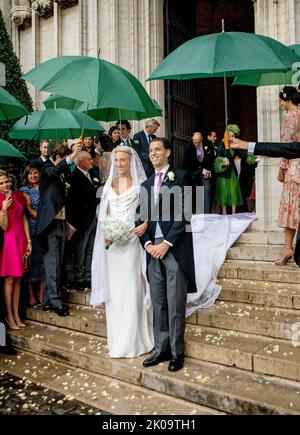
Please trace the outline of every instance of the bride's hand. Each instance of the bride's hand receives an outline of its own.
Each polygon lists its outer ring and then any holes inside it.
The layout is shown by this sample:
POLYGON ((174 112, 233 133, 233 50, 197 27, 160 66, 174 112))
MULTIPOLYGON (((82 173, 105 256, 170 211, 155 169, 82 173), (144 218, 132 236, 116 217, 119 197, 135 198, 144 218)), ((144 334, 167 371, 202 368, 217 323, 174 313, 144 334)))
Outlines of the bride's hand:
POLYGON ((134 229, 133 232, 136 236, 141 237, 145 234, 148 228, 148 223, 146 220, 145 222, 134 229))
POLYGON ((114 241, 105 239, 105 245, 109 247, 110 246, 114 243, 112 242, 114 241))

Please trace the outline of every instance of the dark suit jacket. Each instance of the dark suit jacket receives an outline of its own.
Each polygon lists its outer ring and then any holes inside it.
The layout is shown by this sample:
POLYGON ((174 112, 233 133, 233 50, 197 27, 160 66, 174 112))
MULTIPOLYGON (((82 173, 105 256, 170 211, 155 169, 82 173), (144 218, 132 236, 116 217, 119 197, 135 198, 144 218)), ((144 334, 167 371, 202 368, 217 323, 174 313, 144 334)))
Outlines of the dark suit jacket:
POLYGON ((187 145, 184 156, 183 167, 186 170, 190 173, 195 181, 201 183, 201 177, 203 169, 209 170, 214 175, 214 169, 215 151, 213 146, 211 143, 203 144, 204 158, 202 162, 199 162, 195 145, 191 141, 191 143, 187 145))
POLYGON ((43 164, 41 171, 40 179, 39 183, 40 201, 38 213, 36 232, 36 236, 40 246, 43 250, 47 249, 46 241, 47 231, 57 214, 65 205, 66 198, 65 189, 65 184, 61 179, 61 174, 69 174, 69 166, 66 161, 65 159, 55 166, 51 160, 49 160, 43 164))
MULTIPOLYGON (((92 184, 84 174, 76 167, 68 180, 70 187, 67 200, 67 221, 78 231, 83 232, 90 226, 94 219, 96 214, 96 209, 100 200, 96 198, 97 189, 99 185, 99 181, 92 184)), ((93 182, 93 174, 91 171, 91 178, 93 182)))
POLYGON ((40 172, 41 170, 41 169, 45 162, 43 161, 41 157, 39 157, 30 161, 30 164, 34 165, 40 172))
MULTIPOLYGON (((260 155, 274 157, 282 157, 288 159, 300 158, 300 142, 295 142, 293 143, 258 143, 255 145, 254 154, 256 155, 260 155)), ((296 241, 295 253, 294 255, 295 261, 300 268, 300 227, 299 225, 296 241)))
MULTIPOLYGON (((133 138, 133 147, 138 154, 141 160, 146 174, 148 178, 152 175, 154 171, 153 168, 152 164, 149 158, 149 145, 148 140, 144 131, 145 130, 143 130, 136 133, 133 138)), ((154 135, 150 135, 152 140, 156 138, 156 136, 154 135)))
MULTIPOLYGON (((165 239, 173 245, 171 250, 180 267, 187 275, 189 279, 189 283, 188 292, 196 292, 195 272, 192 233, 191 231, 186 231, 186 226, 190 229, 189 220, 191 213, 190 209, 186 214, 189 215, 185 217, 183 208, 185 204, 183 188, 186 186, 191 186, 190 178, 187 172, 170 167, 167 172, 173 172, 175 175, 175 181, 164 181, 161 187, 159 196, 156 205, 154 201, 154 192, 153 190, 155 178, 155 173, 142 184, 140 199, 140 204, 138 211, 140 218, 136 225, 148 219, 148 227, 147 232, 140 239, 143 248, 148 240, 154 243, 156 226, 158 221, 165 239), (176 187, 181 189, 182 199, 182 203, 179 208, 173 196, 169 196, 169 189, 176 187), (162 218, 168 210, 167 218, 162 218)), ((149 263, 150 258, 150 254, 147 254, 149 263)))

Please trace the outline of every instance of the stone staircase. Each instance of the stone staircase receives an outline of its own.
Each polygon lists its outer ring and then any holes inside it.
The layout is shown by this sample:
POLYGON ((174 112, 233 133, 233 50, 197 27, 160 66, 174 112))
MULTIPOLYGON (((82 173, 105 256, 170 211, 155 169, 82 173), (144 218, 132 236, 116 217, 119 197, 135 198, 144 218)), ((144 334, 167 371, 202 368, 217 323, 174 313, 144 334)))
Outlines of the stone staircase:
POLYGON ((300 414, 300 270, 291 263, 283 267, 276 267, 272 263, 279 255, 282 242, 282 233, 260 233, 253 224, 251 229, 244 233, 230 250, 219 275, 219 280, 223 287, 219 299, 213 307, 195 313, 187 320, 186 333, 186 361, 184 369, 173 374, 167 371, 167 362, 145 370, 142 365, 143 357, 131 359, 108 359, 107 352, 105 310, 88 307, 90 294, 67 291, 65 297, 70 305, 70 316, 65 318, 37 309, 27 309, 29 328, 11 333, 14 342, 21 350, 17 358, 0 358, 0 368, 81 400, 86 403, 114 414, 158 414, 163 415, 182 414, 191 415, 214 414, 300 414))

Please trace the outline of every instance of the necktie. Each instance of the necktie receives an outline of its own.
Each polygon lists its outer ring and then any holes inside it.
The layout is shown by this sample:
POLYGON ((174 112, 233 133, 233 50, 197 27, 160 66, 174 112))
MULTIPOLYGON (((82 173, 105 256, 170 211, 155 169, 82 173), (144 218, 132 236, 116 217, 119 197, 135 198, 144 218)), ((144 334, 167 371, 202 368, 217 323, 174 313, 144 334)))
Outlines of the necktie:
POLYGON ((159 172, 156 174, 158 178, 156 188, 157 193, 159 193, 163 180, 163 172, 159 172))
POLYGON ((130 141, 129 139, 126 139, 126 146, 130 147, 131 146, 130 141))
POLYGON ((152 139, 151 136, 152 135, 148 135, 148 141, 149 145, 152 139))

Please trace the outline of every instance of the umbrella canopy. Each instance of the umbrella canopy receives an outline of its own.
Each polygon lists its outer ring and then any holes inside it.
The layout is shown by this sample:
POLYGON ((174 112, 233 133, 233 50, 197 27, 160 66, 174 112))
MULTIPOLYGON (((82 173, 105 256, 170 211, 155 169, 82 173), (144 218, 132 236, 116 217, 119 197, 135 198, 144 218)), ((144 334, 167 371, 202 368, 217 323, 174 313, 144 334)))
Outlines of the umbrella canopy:
POLYGON ((0 86, 0 121, 13 119, 22 117, 23 116, 29 114, 29 113, 25 107, 14 97, 3 88, 0 86))
MULTIPOLYGON (((255 73, 241 74, 237 74, 234 80, 233 85, 237 85, 254 86, 256 87, 261 86, 275 85, 296 84, 300 82, 300 78, 299 73, 297 74, 291 69, 287 70, 289 71, 283 72, 255 73), (295 80, 295 82, 292 81, 295 80)), ((299 58, 297 62, 298 64, 297 70, 299 70, 300 54, 300 44, 295 45, 287 46, 294 51, 299 58)))
POLYGON ((85 114, 80 112, 63 109, 49 109, 47 110, 34 112, 30 117, 24 117, 14 124, 9 133, 9 137, 13 139, 23 139, 34 140, 53 139, 55 140, 67 138, 69 139, 78 137, 82 135, 93 136, 105 131, 105 129, 94 120, 85 114))
POLYGON ((25 159, 25 156, 18 150, 8 142, 0 139, 0 157, 15 157, 25 159))
POLYGON ((64 56, 45 61, 23 76, 23 78, 36 86, 39 90, 46 91, 63 96, 69 97, 90 104, 99 108, 115 108, 119 110, 125 110, 129 109, 134 111, 145 112, 147 109, 147 103, 151 103, 151 99, 142 85, 134 76, 124 69, 116 65, 101 59, 97 58, 82 56, 64 56))
POLYGON ((150 76, 148 80, 165 79, 175 79, 179 80, 188 79, 214 77, 231 77, 235 76, 237 72, 268 72, 285 71, 291 68, 292 64, 300 60, 296 54, 283 44, 271 38, 261 35, 242 32, 223 32, 197 37, 183 44, 165 58, 150 76))
POLYGON ((55 94, 51 94, 47 99, 43 101, 43 103, 46 109, 55 109, 62 108, 70 110, 78 110, 78 109, 83 103, 84 102, 69 97, 65 97, 60 95, 55 94))
POLYGON ((162 116, 162 109, 155 99, 151 99, 151 102, 147 102, 147 111, 142 112, 126 109, 121 110, 117 108, 101 108, 66 97, 59 96, 53 94, 44 101, 45 108, 64 108, 81 111, 85 113, 91 117, 96 120, 109 122, 110 121, 116 121, 120 119, 136 120, 140 120, 152 117, 162 116))

